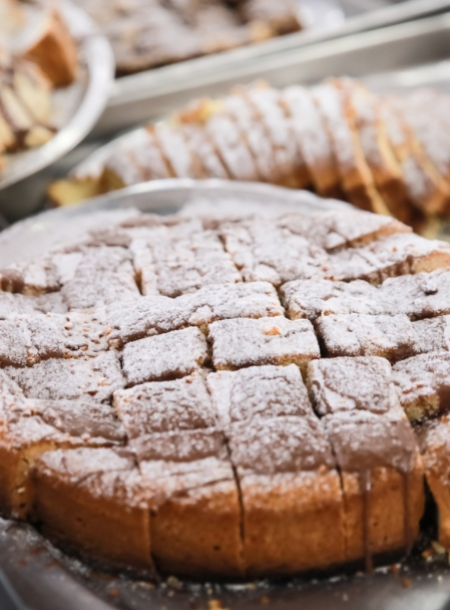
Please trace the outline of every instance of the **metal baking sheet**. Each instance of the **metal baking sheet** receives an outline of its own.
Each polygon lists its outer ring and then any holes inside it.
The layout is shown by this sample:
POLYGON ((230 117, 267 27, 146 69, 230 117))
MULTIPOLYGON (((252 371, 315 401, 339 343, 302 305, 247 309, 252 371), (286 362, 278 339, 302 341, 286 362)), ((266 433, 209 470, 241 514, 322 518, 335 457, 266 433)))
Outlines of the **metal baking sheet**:
POLYGON ((365 31, 407 21, 450 9, 450 0, 405 0, 397 4, 389 5, 381 0, 350 1, 342 0, 338 5, 336 0, 305 0, 305 7, 311 14, 312 23, 318 24, 309 30, 281 37, 259 44, 252 45, 213 56, 205 57, 117 79, 107 109, 95 130, 97 134, 115 131, 154 117, 173 108, 194 95, 215 93, 218 89, 222 90, 236 79, 265 77, 265 63, 268 58, 285 58, 292 63, 294 56, 298 61, 307 56, 309 46, 316 50, 318 44, 330 39, 346 37, 365 31), (343 24, 340 8, 347 3, 355 9, 359 6, 360 15, 349 19, 343 24), (366 10, 375 6, 382 6, 377 10, 366 10))
MULTIPOLYGON (((372 575, 355 574, 331 578, 300 579, 277 582, 264 581, 226 584, 181 582, 172 577, 156 585, 122 575, 113 575, 91 568, 79 561, 66 556, 54 548, 29 525, 0 519, 0 569, 21 600, 20 605, 12 610, 226 610, 276 610, 444 610, 450 608, 450 569, 447 558, 427 563, 419 555, 406 563, 380 568, 372 575)), ((95 199, 88 204, 50 211, 17 224, 0 235, 0 260, 2 264, 38 256, 57 244, 59 240, 76 239, 78 231, 107 222, 115 222, 120 215, 133 214, 133 207, 146 212, 167 214, 176 211, 186 204, 209 201, 216 210, 236 198, 249 205, 256 205, 270 213, 273 206, 310 210, 348 208, 347 204, 331 200, 323 200, 305 191, 293 191, 265 185, 243 184, 217 181, 169 180, 148 183, 95 199)), ((0 597, 2 580, 0 571, 0 597)))
POLYGON ((53 101, 56 111, 55 119, 60 128, 57 134, 46 144, 36 149, 8 156, 6 164, 0 175, 0 211, 11 218, 21 217, 34 211, 40 204, 47 184, 48 168, 67 153, 76 147, 90 131, 100 116, 107 102, 114 76, 114 61, 110 45, 83 11, 67 1, 61 4, 64 17, 79 45, 80 73, 75 83, 66 89, 54 91, 53 101))

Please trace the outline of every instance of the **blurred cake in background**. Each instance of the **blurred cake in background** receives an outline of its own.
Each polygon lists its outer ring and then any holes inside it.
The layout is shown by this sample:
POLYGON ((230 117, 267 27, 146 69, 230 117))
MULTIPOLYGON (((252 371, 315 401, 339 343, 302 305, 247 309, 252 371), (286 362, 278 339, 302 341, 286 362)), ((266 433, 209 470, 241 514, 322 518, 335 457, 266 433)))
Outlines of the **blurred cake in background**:
POLYGON ((77 4, 93 18, 110 40, 115 54, 118 74, 127 74, 226 50, 299 30, 302 26, 299 4, 294 0, 190 0, 76 0, 77 4))

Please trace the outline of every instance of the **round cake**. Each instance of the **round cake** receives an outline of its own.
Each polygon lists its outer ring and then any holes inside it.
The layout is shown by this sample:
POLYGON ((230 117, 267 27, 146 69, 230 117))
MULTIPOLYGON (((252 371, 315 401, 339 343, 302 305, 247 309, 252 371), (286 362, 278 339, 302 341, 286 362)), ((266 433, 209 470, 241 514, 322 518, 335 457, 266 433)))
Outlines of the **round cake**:
POLYGON ((450 297, 450 248, 446 243, 425 240, 394 219, 359 211, 283 212, 273 218, 251 215, 218 219, 215 215, 162 217, 138 213, 85 235, 81 241, 54 249, 43 257, 0 270, 0 506, 4 516, 28 520, 64 548, 108 566, 196 578, 246 578, 289 575, 371 562, 395 552, 409 551, 418 536, 424 509, 425 479, 439 510, 439 542, 450 548, 450 297))

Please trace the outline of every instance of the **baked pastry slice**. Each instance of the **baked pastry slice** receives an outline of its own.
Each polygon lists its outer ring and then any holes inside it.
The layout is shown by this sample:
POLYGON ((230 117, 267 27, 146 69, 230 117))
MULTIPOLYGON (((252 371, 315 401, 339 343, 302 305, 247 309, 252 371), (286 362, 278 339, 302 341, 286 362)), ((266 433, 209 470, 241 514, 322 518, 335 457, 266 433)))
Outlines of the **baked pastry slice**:
POLYGON ((364 279, 374 284, 381 283, 390 277, 425 272, 430 272, 448 267, 450 250, 445 242, 427 240, 416 235, 404 233, 392 235, 359 248, 349 248, 330 255, 329 269, 326 276, 336 280, 348 281, 358 279, 364 279))
POLYGON ((231 116, 238 126, 248 147, 252 154, 261 180, 267 182, 281 185, 284 177, 283 172, 284 168, 279 168, 276 161, 276 155, 270 138, 264 125, 255 114, 253 109, 246 97, 244 92, 241 91, 233 95, 227 96, 224 100, 223 105, 224 111, 231 116))
POLYGON ((137 456, 149 507, 153 558, 157 567, 164 572, 190 576, 200 573, 210 576, 241 576, 242 572, 241 512, 237 487, 222 431, 217 427, 218 419, 202 374, 197 373, 182 379, 160 383, 147 383, 115 394, 114 402, 132 447, 137 456))
POLYGON ((175 223, 171 226, 167 225, 158 226, 141 232, 131 244, 130 249, 133 253, 134 263, 140 282, 140 287, 143 294, 157 293, 172 297, 176 297, 182 294, 193 292, 204 286, 216 284, 236 283, 241 281, 241 277, 230 256, 225 250, 217 234, 212 231, 205 231, 198 218, 175 223))
POLYGON ((34 500, 34 489, 30 481, 30 471, 36 459, 45 452, 57 449, 81 446, 110 446, 123 444, 125 439, 123 430, 109 405, 97 403, 88 395, 81 399, 75 399, 57 396, 54 400, 35 400, 24 397, 23 389, 3 372, 0 379, 2 389, 0 449, 1 456, 0 479, 2 509, 6 514, 22 518, 29 516, 34 500))
POLYGON ((209 339, 212 345, 212 361, 216 370, 232 370, 250 366, 270 364, 279 365, 297 364, 304 371, 310 360, 320 357, 320 350, 311 323, 306 320, 289 321, 283 316, 269 318, 224 320, 212 323, 210 327, 209 339))
POLYGON ((261 417, 253 420, 251 427, 246 421, 231 424, 227 433, 232 461, 236 469, 242 501, 244 542, 243 553, 246 574, 250 577, 260 573, 272 577, 326 568, 345 561, 345 520, 344 505, 339 478, 329 444, 319 421, 312 415, 303 418, 283 416, 272 418, 261 417), (318 521, 322 527, 317 528, 318 521))
POLYGON ((347 92, 348 97, 349 111, 353 116, 353 121, 358 133, 360 144, 368 166, 373 175, 375 185, 393 216, 406 223, 412 223, 411 210, 408 199, 406 186, 399 163, 387 135, 386 128, 381 118, 378 98, 357 82, 350 79, 338 80, 339 85, 347 92))
POLYGON ((417 537, 424 504, 423 478, 423 467, 413 432, 399 404, 394 387, 389 362, 380 358, 338 358, 311 363, 308 369, 308 384, 315 408, 323 417, 324 426, 340 468, 346 515, 346 552, 349 561, 365 557, 367 569, 372 567, 372 556, 410 548, 417 537))
POLYGON ((276 576, 329 567, 335 563, 345 561, 344 509, 339 480, 330 449, 322 428, 314 414, 298 368, 294 365, 282 366, 253 366, 237 371, 220 371, 207 377, 208 386, 229 446, 231 459, 236 471, 242 505, 243 556, 246 577, 257 575, 276 576), (312 524, 318 521, 331 527, 318 529, 312 524))
POLYGON ((448 474, 449 470, 450 426, 447 414, 415 428, 416 434, 422 455, 427 483, 438 508, 438 541, 446 549, 450 548, 450 502, 448 474))
POLYGON ((401 166, 403 175, 408 191, 408 195, 413 205, 426 214, 444 211, 448 203, 449 191, 447 183, 424 152, 402 112, 400 104, 391 98, 382 98, 380 109, 382 120, 386 128, 389 139, 401 166))
POLYGON ((264 126, 272 143, 274 160, 281 178, 277 183, 286 186, 305 188, 311 184, 311 177, 301 148, 296 140, 293 124, 283 105, 281 93, 275 89, 263 86, 256 86, 242 90, 253 108, 257 118, 264 126))
POLYGON ((195 293, 181 296, 175 299, 159 296, 144 297, 133 304, 118 304, 107 309, 106 319, 109 327, 108 342, 111 347, 121 347, 127 342, 158 334, 181 329, 187 326, 198 326, 206 335, 210 323, 218 320, 238 318, 256 318, 283 315, 283 310, 273 286, 267 283, 214 284, 202 288, 195 293))
POLYGON ((207 360, 207 349, 205 337, 199 329, 192 327, 138 340, 127 344, 124 349, 123 356, 123 369, 125 377, 129 386, 135 385, 146 381, 161 380, 184 376, 193 373, 207 360))
POLYGON ((393 368, 393 378, 398 390, 400 402, 410 420, 414 423, 448 413, 450 409, 450 389, 449 385, 450 355, 448 351, 433 351, 401 361, 395 364, 393 368))
POLYGON ((36 494, 34 518, 45 534, 69 550, 90 557, 105 565, 123 569, 135 569, 153 572, 151 553, 149 512, 142 487, 141 477, 132 454, 125 449, 119 450, 111 448, 81 448, 72 450, 60 450, 44 453, 33 469, 33 481, 36 494))
MULTIPOLYGON (((442 316, 450 312, 449 298, 450 282, 450 271, 443 269, 428 273, 420 273, 389 278, 377 287, 363 280, 357 280, 349 282, 339 282, 327 280, 299 280, 286 283, 281 288, 280 292, 283 303, 291 319, 307 318, 313 321, 322 316, 333 314, 353 314, 392 315, 405 314, 412 320, 442 316)), ((434 325, 440 326, 439 321, 423 320, 424 342, 434 343, 434 338, 438 334, 433 331, 434 325), (427 338, 426 332, 431 332, 427 338)), ((417 333, 421 325, 415 325, 417 333)))
POLYGON ((312 89, 312 94, 327 126, 328 132, 333 144, 334 154, 336 158, 340 175, 342 188, 352 203, 358 207, 367 210, 388 215, 389 211, 375 185, 374 178, 365 158, 358 134, 354 115, 348 93, 344 88, 340 87, 339 81, 331 81, 312 89))
POLYGON ((225 248, 246 282, 261 281, 267 281, 277 286, 287 281, 299 278, 321 277, 325 274, 329 260, 328 254, 320 247, 311 242, 304 236, 291 229, 288 222, 284 223, 278 219, 253 219, 232 223, 223 222, 219 229, 219 233, 224 243, 225 248))
POLYGON ((328 356, 332 358, 340 356, 379 356, 394 361, 412 356, 416 353, 416 337, 413 324, 406 315, 395 315, 340 314, 336 315, 326 315, 317 319, 316 324, 317 331, 328 356))
POLYGON ((320 196, 330 197, 341 195, 341 188, 339 171, 330 136, 325 122, 309 90, 299 86, 291 86, 281 92, 280 101, 291 119, 292 128, 302 153, 314 186, 320 196))

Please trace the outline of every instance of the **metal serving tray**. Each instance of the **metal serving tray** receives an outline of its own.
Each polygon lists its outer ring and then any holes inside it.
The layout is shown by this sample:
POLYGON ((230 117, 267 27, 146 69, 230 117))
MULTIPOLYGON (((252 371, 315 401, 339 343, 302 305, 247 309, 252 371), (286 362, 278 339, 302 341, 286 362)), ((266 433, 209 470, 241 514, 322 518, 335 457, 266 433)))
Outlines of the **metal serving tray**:
MULTIPOLYGON (((0 608, 10 610, 160 610, 260 610, 265 607, 280 610, 413 610, 442 610, 450 608, 450 569, 445 562, 425 564, 423 560, 379 570, 370 576, 361 574, 336 578, 297 579, 277 583, 268 581, 222 585, 214 583, 182 583, 172 578, 157 586, 122 575, 112 575, 90 568, 79 561, 68 558, 48 544, 31 526, 0 519, 0 600, 9 598, 10 608, 5 604, 0 608), (19 602, 13 605, 18 594, 19 602)), ((348 204, 331 200, 323 200, 305 191, 293 191, 271 186, 217 181, 169 180, 143 184, 93 200, 88 204, 50 211, 17 224, 0 235, 0 263, 5 264, 41 255, 62 240, 75 240, 82 230, 115 221, 121 216, 133 213, 133 207, 145 212, 166 214, 178 211, 184 204, 207 200, 218 209, 235 198, 270 214, 274 206, 294 207, 303 211, 323 209, 346 209, 348 204)))
MULTIPOLYGON (((215 92, 219 87, 223 90, 236 79, 264 77, 267 58, 279 57, 282 65, 285 58, 289 63, 303 61, 308 55, 303 54, 304 48, 322 49, 318 44, 330 39, 346 37, 365 31, 407 21, 450 9, 450 0, 408 0, 388 6, 381 0, 340 0, 304 0, 305 7, 311 16, 312 23, 317 25, 309 30, 281 37, 259 44, 252 45, 220 54, 201 58, 121 78, 115 81, 108 107, 95 130, 96 135, 119 130, 173 109, 194 95, 215 92), (343 22, 340 7, 348 4, 358 8, 361 14, 343 22), (382 7, 377 10, 367 10, 375 6, 382 7)), ((328 54, 328 48, 323 46, 323 53, 328 54)))
POLYGON ((114 76, 114 61, 110 45, 83 11, 67 1, 62 4, 63 15, 74 36, 79 42, 80 73, 76 83, 67 88, 55 91, 53 101, 56 111, 56 123, 61 126, 57 134, 46 144, 36 149, 8 156, 7 162, 0 175, 0 211, 12 218, 22 217, 26 214, 34 211, 41 201, 47 184, 49 167, 78 145, 90 131, 102 113, 107 102, 114 76))

